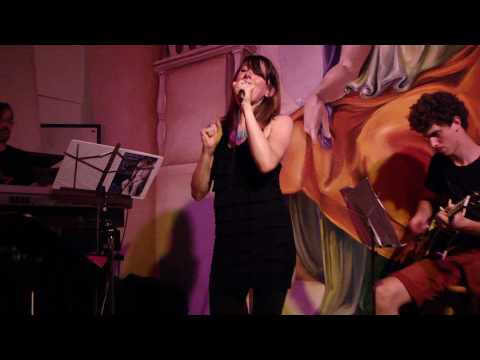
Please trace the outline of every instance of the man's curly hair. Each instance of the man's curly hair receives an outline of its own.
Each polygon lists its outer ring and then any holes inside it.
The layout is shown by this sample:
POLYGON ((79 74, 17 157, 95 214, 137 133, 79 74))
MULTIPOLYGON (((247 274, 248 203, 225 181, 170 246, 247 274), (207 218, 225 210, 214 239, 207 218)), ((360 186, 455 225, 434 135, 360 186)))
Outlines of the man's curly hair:
POLYGON ((467 129, 468 125, 468 111, 463 102, 454 95, 449 92, 434 92, 436 93, 423 94, 417 102, 417 103, 410 107, 410 113, 408 119, 411 129, 422 134, 426 133, 434 124, 439 125, 452 125, 455 116, 457 116, 461 119, 461 124, 464 129, 467 129))

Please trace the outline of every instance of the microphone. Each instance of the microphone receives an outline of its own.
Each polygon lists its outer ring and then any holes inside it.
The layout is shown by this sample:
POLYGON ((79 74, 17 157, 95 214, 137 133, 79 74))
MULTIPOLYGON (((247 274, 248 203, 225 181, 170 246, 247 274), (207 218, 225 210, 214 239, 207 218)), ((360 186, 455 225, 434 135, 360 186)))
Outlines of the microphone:
POLYGON ((245 96, 245 91, 242 89, 241 89, 238 94, 241 99, 243 100, 245 96))

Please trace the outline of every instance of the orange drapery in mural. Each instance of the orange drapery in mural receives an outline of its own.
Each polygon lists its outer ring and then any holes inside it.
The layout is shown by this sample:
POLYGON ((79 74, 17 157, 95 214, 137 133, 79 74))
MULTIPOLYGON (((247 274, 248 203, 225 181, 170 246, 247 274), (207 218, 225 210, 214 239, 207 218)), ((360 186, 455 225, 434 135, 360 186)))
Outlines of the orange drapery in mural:
MULTIPOLYGON (((302 191, 317 203, 322 211, 330 220, 357 240, 359 240, 339 190, 346 186, 353 186, 364 177, 368 177, 390 215, 401 224, 407 224, 409 218, 415 211, 420 196, 424 189, 423 182, 432 152, 427 142, 418 134, 410 130, 407 119, 410 106, 414 104, 423 93, 439 91, 450 91, 464 101, 470 113, 469 133, 478 141, 480 137, 479 131, 480 103, 480 47, 468 46, 441 66, 424 72, 418 77, 410 90, 400 93, 392 89, 377 97, 369 99, 363 98, 356 94, 349 95, 334 103, 333 130, 335 141, 332 150, 326 150, 317 144, 313 144, 303 129, 303 108, 292 114, 295 123, 292 140, 283 162, 283 169, 281 175, 281 188, 284 193, 289 194, 302 191)), ((394 224, 399 236, 403 235, 403 227, 394 224)))

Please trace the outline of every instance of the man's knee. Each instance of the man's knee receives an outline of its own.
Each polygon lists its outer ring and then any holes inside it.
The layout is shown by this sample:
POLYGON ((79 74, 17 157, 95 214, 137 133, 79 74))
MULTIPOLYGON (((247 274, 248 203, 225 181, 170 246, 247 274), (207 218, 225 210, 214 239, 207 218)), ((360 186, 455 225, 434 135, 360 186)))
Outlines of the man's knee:
POLYGON ((394 277, 390 277, 383 279, 376 285, 375 290, 375 299, 377 306, 387 308, 398 308, 402 305, 408 302, 410 298, 402 282, 398 279, 394 277))
POLYGON ((394 293, 395 291, 394 286, 391 285, 388 281, 388 279, 384 279, 386 280, 381 281, 376 285, 375 290, 375 301, 377 306, 382 306, 386 304, 389 304, 394 297, 394 293))

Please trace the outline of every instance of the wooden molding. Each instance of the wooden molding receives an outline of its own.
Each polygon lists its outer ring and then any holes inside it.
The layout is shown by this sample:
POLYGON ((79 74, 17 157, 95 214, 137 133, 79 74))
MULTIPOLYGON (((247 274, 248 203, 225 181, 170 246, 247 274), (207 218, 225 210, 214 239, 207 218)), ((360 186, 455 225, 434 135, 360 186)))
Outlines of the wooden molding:
POLYGON ((253 53, 256 49, 256 45, 208 45, 183 52, 179 54, 160 60, 154 63, 154 68, 155 72, 160 73, 176 68, 211 58, 220 55, 230 53, 236 53, 245 50, 253 53))

